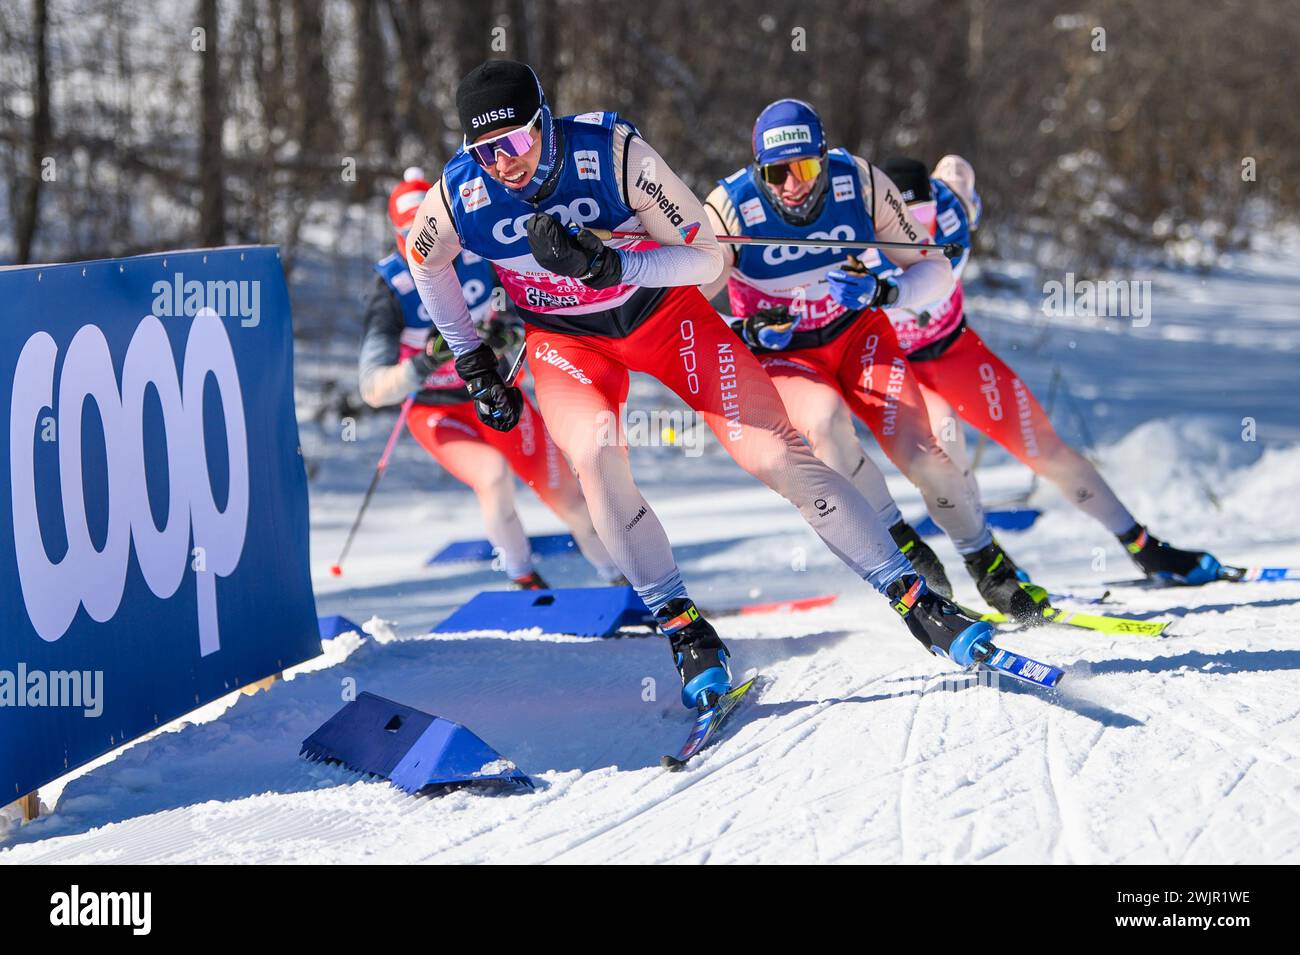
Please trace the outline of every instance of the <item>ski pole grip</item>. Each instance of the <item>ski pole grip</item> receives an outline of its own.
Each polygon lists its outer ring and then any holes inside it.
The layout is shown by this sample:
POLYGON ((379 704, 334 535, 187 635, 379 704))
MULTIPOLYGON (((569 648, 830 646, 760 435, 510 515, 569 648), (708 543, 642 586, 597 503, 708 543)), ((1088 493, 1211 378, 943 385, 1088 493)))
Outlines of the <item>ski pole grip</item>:
POLYGON ((961 245, 953 243, 943 245, 942 249, 944 254, 950 262, 954 262, 958 260, 963 253, 963 249, 961 245))
POLYGON ((853 274, 860 275, 865 275, 868 271, 864 264, 854 254, 848 254, 842 266, 843 271, 853 274))

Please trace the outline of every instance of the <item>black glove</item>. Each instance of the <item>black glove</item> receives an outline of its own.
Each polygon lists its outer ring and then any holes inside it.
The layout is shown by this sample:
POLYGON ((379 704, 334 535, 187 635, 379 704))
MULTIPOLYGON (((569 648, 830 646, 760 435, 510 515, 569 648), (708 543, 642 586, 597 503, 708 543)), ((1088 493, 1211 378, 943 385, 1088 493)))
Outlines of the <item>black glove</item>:
POLYGON ((411 356, 410 362, 422 380, 455 356, 436 327, 432 327, 429 332, 422 352, 418 352, 411 356))
POLYGON ((528 225, 528 237, 530 249, 534 257, 543 268, 556 274, 577 278, 590 288, 603 289, 618 285, 622 277, 622 261, 616 250, 609 248, 590 230, 567 227, 551 214, 534 214, 528 225))
POLYGON ((484 322, 480 328, 480 335, 488 346, 492 348, 494 352, 501 356, 518 351, 523 343, 524 335, 522 326, 516 322, 511 322, 492 317, 484 322))
POLYGON ((455 363, 457 372, 466 383, 480 420, 493 429, 504 432, 512 430, 518 423, 523 405, 522 392, 517 388, 506 384, 500 373, 496 356, 489 346, 483 344, 472 351, 456 358, 455 363))
POLYGON ((794 328, 797 322, 790 314, 787 305, 776 305, 760 309, 754 314, 743 319, 741 323, 741 336, 748 345, 771 350, 783 349, 790 343, 794 328))

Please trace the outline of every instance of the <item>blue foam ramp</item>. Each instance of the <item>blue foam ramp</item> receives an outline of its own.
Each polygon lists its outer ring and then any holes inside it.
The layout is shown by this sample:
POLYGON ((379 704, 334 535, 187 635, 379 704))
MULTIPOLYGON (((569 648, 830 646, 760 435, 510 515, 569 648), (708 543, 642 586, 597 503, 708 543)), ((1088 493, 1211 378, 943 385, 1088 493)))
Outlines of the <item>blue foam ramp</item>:
MULTIPOLYGON (((449 543, 426 561, 426 565, 454 562, 479 562, 491 560, 493 555, 493 545, 485 539, 456 541, 449 543)), ((533 554, 540 556, 547 556, 566 553, 576 549, 576 543, 570 533, 532 536, 529 540, 533 554)))
POLYGON ((364 632, 360 626, 346 617, 341 615, 319 616, 318 621, 320 636, 322 640, 331 639, 348 632, 356 632, 360 634, 364 632))
POLYGON ((622 627, 654 624, 653 616, 630 586, 511 591, 486 591, 480 593, 455 611, 431 632, 444 633, 485 630, 511 631, 538 628, 544 632, 585 636, 609 636, 622 627))
POLYGON ((355 700, 348 703, 304 741, 299 755, 312 760, 336 761, 356 771, 384 777, 401 790, 414 794, 431 787, 462 783, 515 783, 532 788, 533 782, 512 763, 464 726, 364 691, 355 700))
MULTIPOLYGON (((995 530, 1018 531, 1027 529, 1033 525, 1041 514, 1039 510, 1032 508, 1015 508, 1011 509, 990 510, 986 512, 990 526, 995 530)), ((913 527, 920 536, 924 537, 941 535, 942 531, 930 516, 925 516, 920 521, 913 523, 913 527)))

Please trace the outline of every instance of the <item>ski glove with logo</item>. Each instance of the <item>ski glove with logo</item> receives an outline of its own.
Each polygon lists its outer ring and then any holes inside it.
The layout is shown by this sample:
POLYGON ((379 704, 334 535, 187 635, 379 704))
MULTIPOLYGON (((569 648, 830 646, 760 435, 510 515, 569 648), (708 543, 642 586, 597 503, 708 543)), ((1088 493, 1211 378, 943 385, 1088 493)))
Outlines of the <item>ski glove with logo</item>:
POLYGON ((523 396, 519 388, 507 384, 501 376, 496 355, 488 345, 483 344, 472 351, 456 358, 455 364, 457 372, 466 383, 471 396, 475 403, 476 412, 481 421, 495 430, 507 432, 515 427, 519 420, 523 405, 523 396))
POLYGON ((878 279, 855 258, 850 256, 844 265, 827 273, 827 280, 832 299, 845 308, 856 309, 887 307, 898 300, 898 286, 889 279, 878 279))
POLYGON ((590 288, 605 289, 619 284, 622 276, 622 261, 617 250, 607 247, 591 230, 579 229, 576 225, 566 226, 555 216, 540 213, 534 215, 528 224, 528 239, 531 252, 541 266, 554 273, 579 279, 590 288))
POLYGON ((771 350, 781 350, 789 345, 798 319, 790 315, 788 307, 784 305, 776 305, 760 309, 753 315, 747 317, 739 323, 741 336, 748 345, 771 350))

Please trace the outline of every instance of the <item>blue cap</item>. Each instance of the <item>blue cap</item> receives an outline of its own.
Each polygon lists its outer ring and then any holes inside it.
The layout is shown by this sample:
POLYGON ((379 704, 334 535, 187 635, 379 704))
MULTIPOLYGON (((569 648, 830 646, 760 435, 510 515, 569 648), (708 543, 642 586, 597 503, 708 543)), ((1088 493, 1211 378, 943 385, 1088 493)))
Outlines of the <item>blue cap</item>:
POLYGON ((769 104, 760 114, 754 125, 753 136, 753 148, 756 161, 760 165, 783 162, 794 158, 820 156, 826 152, 824 133, 819 115, 808 103, 793 99, 782 99, 769 104))

